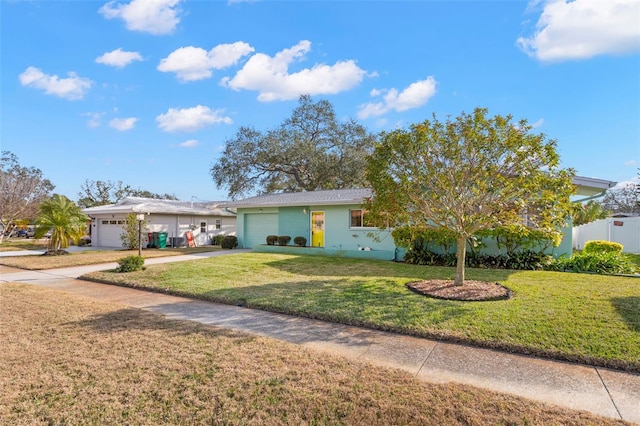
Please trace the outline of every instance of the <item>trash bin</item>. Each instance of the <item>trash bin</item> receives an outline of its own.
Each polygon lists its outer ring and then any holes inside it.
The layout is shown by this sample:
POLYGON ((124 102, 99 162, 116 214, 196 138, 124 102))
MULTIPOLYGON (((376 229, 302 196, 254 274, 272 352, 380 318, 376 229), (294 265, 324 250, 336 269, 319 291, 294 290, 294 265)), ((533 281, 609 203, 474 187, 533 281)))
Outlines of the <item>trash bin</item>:
POLYGON ((153 233, 148 233, 147 246, 147 248, 155 248, 154 242, 153 233))
POLYGON ((157 243, 157 247, 162 249, 166 248, 167 239, 168 233, 164 232, 159 232, 158 235, 157 243))
POLYGON ((178 247, 182 247, 184 243, 184 238, 180 237, 170 237, 169 240, 171 247, 175 247, 174 248, 178 247))

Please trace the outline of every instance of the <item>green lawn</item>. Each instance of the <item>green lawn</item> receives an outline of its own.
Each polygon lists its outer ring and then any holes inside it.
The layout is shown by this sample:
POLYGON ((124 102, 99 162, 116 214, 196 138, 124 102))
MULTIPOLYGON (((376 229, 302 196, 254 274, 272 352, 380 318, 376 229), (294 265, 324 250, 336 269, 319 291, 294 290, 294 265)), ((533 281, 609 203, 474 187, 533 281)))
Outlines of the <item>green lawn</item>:
POLYGON ((412 281, 430 278, 454 278, 454 268, 428 267, 389 262, 257 253, 248 253, 196 261, 149 266, 146 270, 124 274, 104 272, 88 274, 87 278, 168 292, 203 299, 382 329, 472 343, 478 345, 589 363, 640 372, 640 279, 633 278, 552 272, 467 269, 467 278, 499 282, 514 291, 514 296, 511 300, 486 302, 460 302, 431 299, 408 291, 404 285, 412 281))

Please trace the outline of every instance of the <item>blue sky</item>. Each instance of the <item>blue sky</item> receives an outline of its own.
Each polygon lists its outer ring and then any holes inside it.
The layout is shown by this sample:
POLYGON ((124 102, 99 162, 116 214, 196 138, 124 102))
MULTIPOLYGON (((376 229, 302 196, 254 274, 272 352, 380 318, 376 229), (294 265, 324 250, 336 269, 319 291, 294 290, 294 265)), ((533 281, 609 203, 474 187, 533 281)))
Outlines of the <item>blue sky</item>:
POLYGON ((157 193, 172 193, 182 200, 226 200, 226 190, 216 188, 208 171, 236 130, 245 124, 263 130, 277 126, 296 106, 300 93, 331 101, 340 118, 355 118, 373 132, 408 126, 436 115, 442 120, 479 106, 488 108, 490 114, 512 114, 515 119, 527 118, 541 132, 557 140, 563 167, 573 167, 579 175, 624 182, 636 177, 640 155, 640 0, 470 1, 387 2, 383 1, 190 1, 186 0, 58 1, 0 1, 1 73, 0 147, 17 155, 21 165, 38 167, 56 186, 55 191, 75 200, 85 179, 118 181, 157 193))

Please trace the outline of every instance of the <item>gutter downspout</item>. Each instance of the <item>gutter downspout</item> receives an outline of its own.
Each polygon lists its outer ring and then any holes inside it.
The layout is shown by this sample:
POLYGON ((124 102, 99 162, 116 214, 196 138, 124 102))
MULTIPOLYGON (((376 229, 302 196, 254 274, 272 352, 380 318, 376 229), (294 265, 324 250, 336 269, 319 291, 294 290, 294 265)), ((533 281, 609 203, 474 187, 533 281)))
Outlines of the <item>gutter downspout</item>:
POLYGON ((598 198, 605 196, 606 190, 598 194, 588 197, 577 200, 574 200, 573 203, 580 203, 598 198))

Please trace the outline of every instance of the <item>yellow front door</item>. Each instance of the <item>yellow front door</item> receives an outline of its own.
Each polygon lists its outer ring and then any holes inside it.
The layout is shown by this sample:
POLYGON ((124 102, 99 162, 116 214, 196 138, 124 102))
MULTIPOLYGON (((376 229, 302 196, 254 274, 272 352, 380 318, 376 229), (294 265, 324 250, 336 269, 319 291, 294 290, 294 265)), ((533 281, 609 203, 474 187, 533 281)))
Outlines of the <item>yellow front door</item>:
POLYGON ((324 212, 311 212, 311 245, 314 247, 324 247, 324 212))

